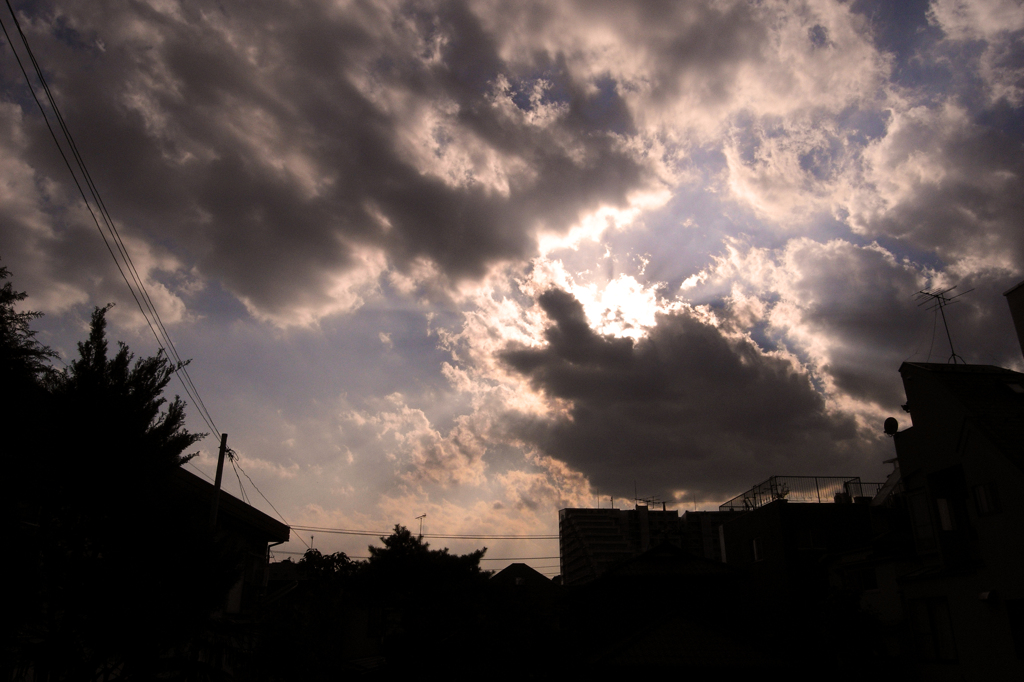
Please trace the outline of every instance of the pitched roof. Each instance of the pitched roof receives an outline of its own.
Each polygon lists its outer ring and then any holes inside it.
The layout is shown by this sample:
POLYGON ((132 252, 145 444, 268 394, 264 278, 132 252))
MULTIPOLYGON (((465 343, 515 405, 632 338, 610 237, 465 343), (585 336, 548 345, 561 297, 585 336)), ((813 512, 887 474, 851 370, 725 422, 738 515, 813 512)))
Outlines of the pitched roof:
MULTIPOLYGON (((250 533, 259 536, 269 542, 284 542, 289 539, 290 527, 222 490, 220 496, 218 514, 228 518, 235 524, 244 528, 250 533)), ((214 485, 202 479, 181 467, 174 469, 170 486, 191 504, 209 507, 214 491, 214 485)))
POLYGON ((522 585, 535 586, 540 585, 545 587, 554 585, 551 580, 538 571, 524 563, 513 563, 490 577, 490 583, 494 585, 522 585), (523 581, 517 583, 520 578, 523 581))

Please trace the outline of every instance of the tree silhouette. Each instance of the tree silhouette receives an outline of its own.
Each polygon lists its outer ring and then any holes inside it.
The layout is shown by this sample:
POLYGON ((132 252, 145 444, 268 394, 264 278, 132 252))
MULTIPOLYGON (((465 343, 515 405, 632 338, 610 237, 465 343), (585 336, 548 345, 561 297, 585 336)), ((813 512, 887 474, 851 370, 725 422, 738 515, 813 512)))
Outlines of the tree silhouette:
MULTIPOLYGON (((35 311, 18 312, 14 306, 28 297, 26 293, 15 291, 11 282, 7 281, 0 290, 0 385, 4 386, 4 392, 11 396, 16 390, 24 390, 31 385, 39 383, 42 377, 50 372, 49 359, 56 357, 56 353, 36 340, 34 331, 30 328, 31 321, 40 317, 42 313, 35 311)), ((0 266, 0 280, 8 280, 12 275, 8 268, 0 266)))
POLYGON ((425 657, 438 651, 457 652, 456 660, 447 664, 447 674, 464 667, 473 659, 465 650, 465 643, 475 636, 480 597, 490 573, 479 569, 485 548, 465 555, 451 554, 448 549, 436 550, 398 524, 390 536, 380 538, 384 547, 371 546, 369 560, 352 562, 343 552, 325 556, 316 550, 308 550, 298 564, 304 576, 285 597, 279 599, 267 613, 263 632, 264 644, 257 648, 258 667, 254 678, 262 680, 336 680, 354 660, 374 660, 384 665, 377 672, 389 679, 416 672, 421 673, 425 657))
MULTIPOLYGON (((49 362, 57 354, 36 339, 29 323, 43 315, 34 311, 18 312, 15 306, 27 297, 26 293, 16 291, 10 281, 6 281, 0 289, 0 395, 4 398, 0 413, 0 436, 4 446, 6 471, 11 480, 19 482, 14 495, 5 495, 2 504, 15 505, 23 501, 23 497, 17 493, 31 489, 36 480, 25 456, 36 444, 39 434, 44 431, 46 424, 43 416, 48 410, 47 378, 53 374, 49 362)), ((0 280, 8 280, 12 274, 6 267, 0 267, 0 280)), ((17 513, 11 507, 10 514, 17 513)))
POLYGON ((17 636, 13 641, 14 657, 23 668, 31 666, 37 680, 152 678, 171 665, 172 653, 183 649, 203 628, 235 578, 238 559, 224 543, 215 543, 201 513, 182 507, 170 488, 173 471, 190 457, 183 452, 203 437, 184 428, 185 403, 176 397, 169 402, 161 396, 177 368, 162 353, 137 360, 124 344, 109 358, 106 331, 106 307, 94 310, 89 337, 78 345, 79 356, 62 371, 48 371, 41 363, 52 354, 35 342, 28 324, 35 315, 13 317, 4 309, 13 333, 5 332, 3 357, 23 357, 21 372, 36 378, 37 397, 26 407, 32 414, 26 425, 5 420, 3 434, 30 432, 31 446, 16 450, 10 457, 23 482, 14 493, 13 517, 20 546, 27 548, 27 558, 19 563, 20 587, 16 606, 17 636))
POLYGON ((359 575, 364 580, 382 585, 390 584, 392 590, 408 591, 427 590, 434 592, 457 586, 461 587, 485 582, 490 573, 481 570, 480 563, 486 551, 486 547, 464 555, 450 554, 448 549, 430 550, 430 545, 401 525, 396 525, 391 536, 381 537, 383 547, 369 546, 370 557, 359 575))
POLYGON ((121 450, 135 450, 121 453, 140 461, 133 464, 147 468, 167 469, 181 465, 197 453, 183 456, 182 452, 206 435, 190 433, 184 426, 185 404, 177 395, 170 404, 161 395, 180 366, 169 361, 163 352, 133 362, 134 356, 122 342, 113 358, 107 358, 106 314, 112 306, 94 309, 88 340, 78 343, 79 357, 63 372, 51 375, 51 391, 60 407, 66 407, 77 425, 84 429, 80 433, 103 429, 106 441, 121 444, 121 450))
POLYGON ((384 547, 369 546, 370 557, 354 577, 359 593, 367 595, 382 612, 383 650, 388 659, 388 666, 397 673, 415 668, 415 662, 441 649, 461 649, 464 643, 473 637, 482 593, 490 574, 480 569, 480 562, 486 552, 485 548, 463 555, 450 554, 447 548, 435 550, 403 526, 396 525, 391 536, 381 538, 384 547))
POLYGON ((309 548, 298 563, 299 568, 312 580, 343 581, 351 576, 357 571, 361 564, 353 561, 342 551, 327 555, 322 554, 318 549, 309 548))

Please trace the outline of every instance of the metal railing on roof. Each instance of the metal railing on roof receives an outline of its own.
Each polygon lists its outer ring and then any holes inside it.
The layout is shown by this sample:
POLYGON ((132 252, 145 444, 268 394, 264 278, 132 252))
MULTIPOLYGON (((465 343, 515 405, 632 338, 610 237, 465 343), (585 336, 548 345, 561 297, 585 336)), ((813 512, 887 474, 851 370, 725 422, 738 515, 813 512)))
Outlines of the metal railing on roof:
POLYGON ((834 503, 838 496, 845 496, 841 499, 851 500, 857 497, 873 497, 883 484, 862 482, 859 477, 774 476, 720 505, 719 511, 752 510, 778 500, 802 503, 834 503))

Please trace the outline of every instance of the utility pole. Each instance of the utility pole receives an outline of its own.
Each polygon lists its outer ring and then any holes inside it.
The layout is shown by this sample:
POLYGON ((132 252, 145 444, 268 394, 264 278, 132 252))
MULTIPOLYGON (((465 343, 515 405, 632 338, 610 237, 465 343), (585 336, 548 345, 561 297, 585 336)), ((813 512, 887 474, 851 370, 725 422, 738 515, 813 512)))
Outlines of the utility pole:
POLYGON ((226 444, 228 433, 223 433, 221 437, 215 481, 215 488, 211 504, 210 519, 209 525, 211 530, 215 529, 217 519, 223 471, 224 461, 226 453, 226 444))
POLYGON ((425 513, 415 518, 419 520, 419 530, 418 539, 422 541, 422 530, 423 520, 426 516, 426 514, 425 513))

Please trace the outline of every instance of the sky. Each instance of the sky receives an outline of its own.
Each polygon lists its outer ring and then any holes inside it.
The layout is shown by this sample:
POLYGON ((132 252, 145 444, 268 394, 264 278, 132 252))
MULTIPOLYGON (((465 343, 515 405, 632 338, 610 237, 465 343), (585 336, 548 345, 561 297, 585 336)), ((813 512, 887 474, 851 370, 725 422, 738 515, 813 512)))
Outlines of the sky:
MULTIPOLYGON (((563 1, 139 2, 13 1, 16 13, 98 189, 207 407, 255 485, 292 525, 387 531, 397 523, 432 534, 554 534, 559 507, 630 505, 635 494, 675 509, 709 509, 772 475, 843 475, 883 481, 895 452, 880 425, 890 415, 909 425, 898 368, 903 361, 947 362, 950 352, 941 320, 913 297, 921 289, 971 290, 946 311, 955 351, 966 361, 1024 370, 1003 292, 1024 278, 1024 12, 1020 0, 563 1)), ((38 339, 71 360, 94 307, 112 303, 109 335, 144 356, 158 346, 92 223, 5 40, 0 51, 0 258, 29 309, 41 311, 38 339)), ((557 556, 557 541, 435 540, 460 553, 487 545, 489 558, 557 556)), ((371 537, 312 533, 318 550, 364 556, 371 537)), ((209 435, 192 465, 212 475, 218 439, 209 435)), ((253 505, 275 514, 243 478, 253 505)), ((209 432, 190 405, 190 429, 209 432)), ((530 560, 550 575, 556 560, 530 560)), ((225 489, 241 494, 229 469, 225 489)), ((304 550, 296 539, 277 550, 304 550)))

